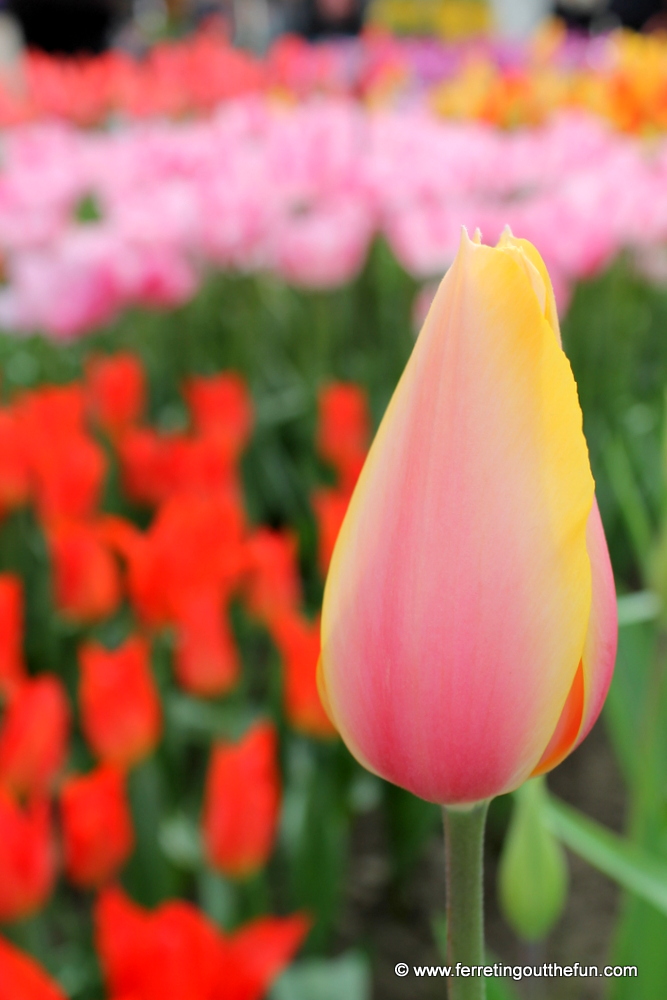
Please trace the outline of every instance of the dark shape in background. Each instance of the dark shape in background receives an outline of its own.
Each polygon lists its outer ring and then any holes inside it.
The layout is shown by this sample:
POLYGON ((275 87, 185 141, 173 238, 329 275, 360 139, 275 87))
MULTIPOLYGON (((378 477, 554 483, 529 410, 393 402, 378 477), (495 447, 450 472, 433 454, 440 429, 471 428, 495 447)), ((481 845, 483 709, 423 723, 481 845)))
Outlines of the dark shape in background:
POLYGON ((123 0, 8 0, 7 9, 20 23, 27 45, 49 52, 68 55, 83 53, 99 54, 106 48, 112 31, 128 12, 127 5, 123 0))

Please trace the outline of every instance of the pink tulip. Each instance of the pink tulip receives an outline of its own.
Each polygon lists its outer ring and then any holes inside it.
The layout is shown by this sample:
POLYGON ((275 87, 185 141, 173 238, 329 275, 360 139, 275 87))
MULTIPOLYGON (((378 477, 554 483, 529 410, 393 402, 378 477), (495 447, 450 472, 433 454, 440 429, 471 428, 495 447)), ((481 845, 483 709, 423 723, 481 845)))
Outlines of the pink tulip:
POLYGON ((560 344, 554 297, 545 266, 532 244, 505 234, 495 249, 470 240, 464 231, 455 261, 442 283, 364 466, 335 548, 324 598, 320 679, 324 704, 350 750, 367 768, 427 800, 447 805, 471 803, 514 789, 531 776, 555 766, 586 736, 600 711, 614 668, 617 623, 613 577, 597 508, 575 381, 560 344))

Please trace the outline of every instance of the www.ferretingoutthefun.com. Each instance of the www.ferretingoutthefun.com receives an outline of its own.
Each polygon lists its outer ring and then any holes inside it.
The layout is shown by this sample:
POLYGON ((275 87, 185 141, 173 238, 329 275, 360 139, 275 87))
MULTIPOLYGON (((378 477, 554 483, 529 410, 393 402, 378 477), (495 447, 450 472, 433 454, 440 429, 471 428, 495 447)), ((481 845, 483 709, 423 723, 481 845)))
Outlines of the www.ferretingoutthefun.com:
POLYGON ((402 978, 412 975, 419 977, 458 977, 509 978, 516 980, 532 978, 588 977, 613 978, 638 977, 638 966, 607 965, 601 968, 597 966, 583 965, 576 963, 564 966, 557 963, 546 963, 536 966, 505 965, 501 963, 483 966, 469 966, 458 963, 454 966, 411 966, 400 961, 395 967, 395 974, 402 978))

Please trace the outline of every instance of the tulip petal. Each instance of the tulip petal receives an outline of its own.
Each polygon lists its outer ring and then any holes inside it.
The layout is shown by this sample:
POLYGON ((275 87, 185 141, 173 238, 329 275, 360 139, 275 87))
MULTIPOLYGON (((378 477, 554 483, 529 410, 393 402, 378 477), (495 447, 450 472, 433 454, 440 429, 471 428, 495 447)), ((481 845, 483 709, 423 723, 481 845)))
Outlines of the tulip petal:
POLYGON ((597 502, 595 500, 587 524, 587 546, 592 570, 592 593, 591 610, 582 661, 555 732, 533 774, 539 775, 555 767, 583 741, 599 716, 612 679, 617 647, 617 606, 613 574, 597 502))
POLYGON ((548 321, 550 284, 541 302, 534 285, 543 272, 517 245, 496 249, 472 243, 464 233, 458 256, 442 283, 412 355, 383 420, 356 489, 335 548, 323 605, 321 683, 332 719, 355 756, 371 770, 429 800, 448 804, 473 802, 518 786, 535 768, 559 720, 583 654, 591 603, 591 569, 586 543, 586 527, 593 499, 593 487, 575 383, 553 327, 548 321))
POLYGON ((594 724, 601 710, 611 682, 616 658, 618 631, 617 604, 613 573, 597 502, 594 502, 587 526, 587 546, 592 570, 592 604, 583 657, 585 699, 581 725, 573 749, 583 741, 594 724))

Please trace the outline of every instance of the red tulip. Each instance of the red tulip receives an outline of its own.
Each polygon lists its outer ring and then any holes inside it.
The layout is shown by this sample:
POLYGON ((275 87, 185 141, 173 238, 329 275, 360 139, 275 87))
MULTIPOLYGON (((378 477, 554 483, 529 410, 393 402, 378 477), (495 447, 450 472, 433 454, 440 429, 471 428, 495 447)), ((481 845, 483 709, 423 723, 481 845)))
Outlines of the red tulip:
POLYGON ((31 957, 21 952, 8 942, 0 937, 0 1000, 66 1000, 65 995, 59 987, 41 968, 31 957))
POLYGON ((243 543, 244 521, 242 508, 227 496, 216 494, 209 496, 174 496, 161 507, 149 531, 134 547, 129 560, 128 588, 135 608, 144 622, 156 626, 176 620, 190 594, 196 591, 216 589, 223 599, 240 580, 245 564, 245 553, 243 543))
POLYGON ((70 712, 67 696, 61 681, 56 676, 43 675, 26 681, 14 692, 8 703, 0 728, 0 785, 19 795, 30 795, 48 790, 63 767, 68 747, 70 712))
POLYGON ((126 796, 124 776, 117 768, 105 765, 85 776, 70 778, 64 782, 60 792, 60 802, 64 848, 64 860, 67 876, 76 885, 83 888, 98 887, 115 876, 126 862, 133 848, 134 836, 130 812, 126 796))
POLYGON ((293 534, 260 528, 249 538, 246 545, 247 571, 245 590, 250 611, 265 622, 270 622, 274 616, 286 610, 301 606, 302 592, 297 559, 297 539, 293 534))
POLYGON ((54 580, 53 584, 55 605, 63 616, 77 622, 91 622, 105 618, 114 612, 121 599, 121 581, 117 563, 96 525, 84 522, 60 521, 48 530, 47 535, 53 567, 54 580))
POLYGON ((252 922, 231 935, 223 934, 191 904, 179 901, 165 903, 152 913, 133 904, 119 889, 107 889, 100 894, 95 910, 95 933, 97 949, 107 987, 113 996, 138 1000, 262 1000, 276 977, 288 963, 302 942, 308 929, 308 920, 301 915, 282 918, 265 917, 252 922))
POLYGON ((211 587, 199 587, 181 596, 174 615, 176 627, 175 672, 180 685, 187 691, 203 697, 220 695, 231 689, 239 679, 240 661, 219 588, 211 587))
POLYGON ((10 695, 25 678, 25 670, 22 650, 23 628, 23 592, 21 579, 11 574, 1 574, 0 579, 0 694, 10 695))
POLYGON ((327 387, 319 393, 319 418, 317 436, 317 448, 320 455, 334 467, 338 474, 340 487, 345 491, 352 491, 364 462, 370 442, 370 419, 366 397, 363 390, 355 384, 338 383, 327 387))
POLYGON ((86 370, 86 399, 88 412, 94 422, 113 438, 138 421, 144 408, 146 391, 144 370, 138 358, 129 352, 120 352, 112 356, 94 355, 88 359, 86 370))
POLYGON ((305 916, 297 914, 286 918, 262 917, 248 923, 231 936, 223 939, 222 954, 217 989, 213 1000, 262 1000, 273 982, 291 959, 303 941, 309 928, 309 921, 305 916))
POLYGON ((117 450, 124 492, 131 501, 150 506, 156 505, 168 497, 173 490, 169 456, 165 447, 165 438, 150 428, 139 428, 131 427, 122 434, 117 443, 117 450))
POLYGON ((282 658, 283 668, 283 690, 286 715, 291 725, 298 731, 313 737, 331 737, 337 733, 323 708, 317 688, 317 665, 320 654, 320 626, 319 619, 311 623, 296 611, 287 611, 273 619, 269 629, 282 658))
POLYGON ((14 408, 0 410, 0 514, 23 504, 28 499, 30 488, 30 464, 29 445, 24 422, 14 408))
POLYGON ((108 650, 96 642, 85 643, 79 650, 80 675, 79 694, 82 728, 90 746, 102 760, 129 768, 152 752, 160 737, 162 725, 160 700, 150 666, 150 651, 147 642, 139 637, 132 637, 115 650, 108 650))
POLYGON ((245 383, 241 377, 232 373, 225 373, 217 376, 191 378, 185 386, 185 396, 190 406, 196 431, 201 435, 214 437, 225 442, 225 449, 231 460, 236 460, 247 443, 252 429, 253 415, 252 403, 245 383))
POLYGON ((49 523, 63 518, 72 519, 87 518, 96 510, 100 497, 106 468, 106 460, 102 449, 86 432, 84 421, 85 400, 82 387, 77 385, 65 387, 50 387, 30 393, 22 400, 18 410, 25 429, 36 503, 41 517, 49 523))
POLYGON ((254 725, 238 744, 219 743, 214 747, 207 776, 203 818, 203 833, 207 856, 213 867, 230 876, 240 878, 250 875, 265 864, 272 850, 276 832, 280 802, 279 776, 276 756, 277 750, 276 732, 270 723, 261 722, 254 725))
POLYGON ((350 495, 335 488, 324 488, 315 492, 312 498, 313 507, 318 527, 318 560, 320 571, 324 577, 327 574, 338 535, 350 502, 350 495))
POLYGON ((0 788, 0 921, 11 921, 23 919, 38 911, 46 902, 52 891, 55 878, 55 852, 51 826, 50 810, 47 800, 40 798, 32 799, 27 807, 21 808, 7 792, 0 788))

